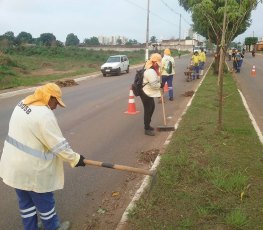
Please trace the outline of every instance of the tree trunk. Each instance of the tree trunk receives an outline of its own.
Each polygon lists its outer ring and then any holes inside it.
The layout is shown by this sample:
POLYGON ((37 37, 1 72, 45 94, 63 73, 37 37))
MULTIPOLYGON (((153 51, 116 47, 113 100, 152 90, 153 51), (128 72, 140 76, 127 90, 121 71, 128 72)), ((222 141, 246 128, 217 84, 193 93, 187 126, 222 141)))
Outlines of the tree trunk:
POLYGON ((223 110, 223 86, 224 72, 225 54, 225 42, 226 24, 226 12, 227 0, 225 0, 224 16, 223 23, 223 27, 221 40, 220 53, 219 70, 218 74, 219 84, 218 96, 219 100, 219 104, 218 119, 218 130, 220 131, 222 130, 223 110))
POLYGON ((215 58, 214 67, 213 71, 214 69, 214 74, 217 75, 219 74, 219 68, 220 54, 220 49, 219 45, 217 45, 216 50, 216 52, 214 56, 215 58))

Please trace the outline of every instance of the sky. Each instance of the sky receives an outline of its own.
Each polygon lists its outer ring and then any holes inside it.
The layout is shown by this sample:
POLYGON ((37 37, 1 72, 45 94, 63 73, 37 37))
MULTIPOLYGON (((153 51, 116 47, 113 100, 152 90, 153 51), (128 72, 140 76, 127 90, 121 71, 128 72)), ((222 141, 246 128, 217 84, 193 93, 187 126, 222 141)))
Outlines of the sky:
MULTIPOLYGON (((141 43, 146 42, 147 20, 147 0, 54 0, 0 0, 0 36, 8 31, 13 31, 16 37, 20 32, 28 32, 35 38, 39 37, 42 33, 51 33, 60 41, 65 42, 67 35, 71 33, 75 34, 82 43, 85 38, 101 36, 124 36, 130 39, 135 39, 141 43)), ((149 37, 154 36, 159 40, 174 38, 185 37, 192 23, 191 16, 178 4, 178 0, 150 0, 149 37), (180 25, 181 25, 181 31, 179 31, 180 25), (180 14, 181 16, 181 23, 180 22, 180 14)), ((237 40, 242 42, 246 36, 253 36, 263 37, 263 24, 260 17, 263 13, 262 3, 253 14, 252 21, 252 26, 242 35, 238 36, 237 40)))

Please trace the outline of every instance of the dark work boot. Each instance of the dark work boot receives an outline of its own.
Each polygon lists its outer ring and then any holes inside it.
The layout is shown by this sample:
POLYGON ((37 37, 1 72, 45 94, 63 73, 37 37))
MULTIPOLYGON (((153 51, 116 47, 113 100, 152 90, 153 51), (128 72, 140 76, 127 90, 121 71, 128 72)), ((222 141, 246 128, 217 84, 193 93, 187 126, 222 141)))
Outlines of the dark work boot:
POLYGON ((149 130, 145 130, 145 135, 154 136, 155 136, 155 134, 153 130, 147 129, 149 130))

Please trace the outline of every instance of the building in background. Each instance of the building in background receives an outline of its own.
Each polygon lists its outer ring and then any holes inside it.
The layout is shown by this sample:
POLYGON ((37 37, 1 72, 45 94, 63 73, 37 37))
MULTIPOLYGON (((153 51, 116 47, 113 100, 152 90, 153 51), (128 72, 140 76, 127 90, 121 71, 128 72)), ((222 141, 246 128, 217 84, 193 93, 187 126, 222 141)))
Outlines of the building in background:
POLYGON ((123 36, 119 36, 119 35, 117 36, 98 36, 98 39, 101 45, 124 45, 128 40, 129 39, 123 36))
POLYGON ((202 42, 201 42, 196 39, 170 39, 166 40, 162 40, 160 44, 161 44, 160 48, 158 48, 162 50, 166 48, 173 49, 183 50, 187 50, 191 52, 192 52, 194 47, 197 46, 201 46, 202 44, 202 42))

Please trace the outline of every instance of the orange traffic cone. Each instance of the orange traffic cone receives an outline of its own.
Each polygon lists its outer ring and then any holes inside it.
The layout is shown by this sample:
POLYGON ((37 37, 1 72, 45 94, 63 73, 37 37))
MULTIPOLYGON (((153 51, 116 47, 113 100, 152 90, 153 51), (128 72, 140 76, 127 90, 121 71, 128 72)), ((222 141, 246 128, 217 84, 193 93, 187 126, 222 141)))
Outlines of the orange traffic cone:
POLYGON ((128 110, 125 112, 123 113, 130 114, 136 114, 140 112, 135 110, 137 109, 136 108, 134 94, 133 92, 130 88, 129 95, 128 106, 128 110))
POLYGON ((168 86, 167 81, 164 86, 164 92, 168 92, 169 90, 168 91, 168 86))
POLYGON ((255 77, 256 75, 256 69, 254 64, 251 71, 251 77, 255 77))

